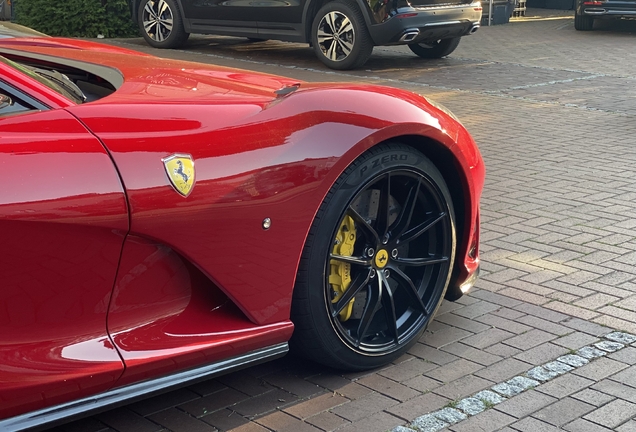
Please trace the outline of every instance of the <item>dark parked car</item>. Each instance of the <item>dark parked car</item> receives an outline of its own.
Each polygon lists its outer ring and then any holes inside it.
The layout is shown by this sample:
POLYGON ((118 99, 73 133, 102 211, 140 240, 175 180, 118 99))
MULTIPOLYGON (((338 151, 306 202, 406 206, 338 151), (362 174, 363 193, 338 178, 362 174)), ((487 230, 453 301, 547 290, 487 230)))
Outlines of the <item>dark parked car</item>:
POLYGON ((139 25, 143 36, 151 46, 162 48, 173 48, 182 45, 191 33, 213 34, 246 37, 252 40, 262 40, 273 39, 294 42, 304 42, 312 45, 319 59, 327 66, 334 69, 350 69, 360 67, 365 63, 376 45, 388 45, 407 44, 414 53, 423 58, 440 58, 453 52, 458 45, 461 37, 475 32, 479 27, 482 11, 481 2, 473 0, 230 0, 129 0, 133 17, 139 25))
POLYGON ((575 11, 575 30, 588 31, 593 29, 593 24, 595 19, 636 19, 636 0, 577 0, 577 5, 575 11))

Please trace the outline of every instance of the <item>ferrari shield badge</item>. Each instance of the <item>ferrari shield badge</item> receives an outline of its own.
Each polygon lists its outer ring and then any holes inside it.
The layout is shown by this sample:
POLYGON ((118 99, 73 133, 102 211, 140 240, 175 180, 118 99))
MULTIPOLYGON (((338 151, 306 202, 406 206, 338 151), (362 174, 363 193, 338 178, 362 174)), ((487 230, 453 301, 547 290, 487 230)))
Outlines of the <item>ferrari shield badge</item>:
POLYGON ((185 197, 189 195, 193 188, 195 180, 195 175, 194 162, 191 155, 184 154, 174 154, 166 158, 162 159, 166 172, 171 183, 175 190, 180 194, 185 197))

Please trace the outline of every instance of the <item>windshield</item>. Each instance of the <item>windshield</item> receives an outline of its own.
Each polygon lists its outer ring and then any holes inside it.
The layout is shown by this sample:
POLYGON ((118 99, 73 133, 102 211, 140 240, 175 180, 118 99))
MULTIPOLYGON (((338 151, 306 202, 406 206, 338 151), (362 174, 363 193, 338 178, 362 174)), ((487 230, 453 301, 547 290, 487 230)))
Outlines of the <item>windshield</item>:
POLYGON ((55 71, 51 71, 29 67, 0 56, 0 61, 18 70, 74 102, 79 104, 85 100, 85 97, 80 89, 71 81, 66 76, 55 71))

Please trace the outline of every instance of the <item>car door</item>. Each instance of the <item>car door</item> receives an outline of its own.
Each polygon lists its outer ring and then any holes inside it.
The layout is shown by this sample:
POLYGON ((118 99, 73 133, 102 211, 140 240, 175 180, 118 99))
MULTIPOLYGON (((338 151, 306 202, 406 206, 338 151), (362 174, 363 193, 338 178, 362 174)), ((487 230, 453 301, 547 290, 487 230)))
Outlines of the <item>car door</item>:
POLYGON ((124 238, 128 229, 128 213, 122 185, 112 162, 102 145, 80 122, 51 99, 29 92, 29 79, 0 62, 0 224, 2 246, 0 254, 0 420, 109 389, 123 372, 123 364, 106 332, 106 316, 124 238))
POLYGON ((185 20, 187 25, 193 32, 200 31, 204 33, 212 33, 251 37, 257 37, 257 23, 258 15, 256 10, 254 9, 252 0, 181 0, 185 20))
POLYGON ((302 13, 305 0, 182 0, 184 16, 193 32, 199 31, 238 36, 269 39, 269 38, 293 41, 304 41, 304 34, 302 30, 302 13))
MULTIPOLYGON (((307 0, 260 0, 253 2, 258 12, 259 20, 258 25, 259 37, 265 39, 279 39, 297 42, 305 42, 305 33, 302 21, 304 6, 307 0)), ((311 21, 304 25, 311 26, 311 21)))

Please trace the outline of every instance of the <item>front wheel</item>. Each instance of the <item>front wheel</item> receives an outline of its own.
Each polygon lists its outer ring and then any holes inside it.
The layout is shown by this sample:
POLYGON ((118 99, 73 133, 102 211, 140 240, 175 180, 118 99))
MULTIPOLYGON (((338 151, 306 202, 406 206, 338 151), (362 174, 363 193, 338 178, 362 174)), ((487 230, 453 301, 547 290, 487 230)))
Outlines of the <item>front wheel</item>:
POLYGON ((180 11, 178 6, 175 0, 142 0, 139 7, 138 15, 139 25, 143 36, 149 45, 156 48, 176 48, 184 44, 190 35, 185 31, 180 11))
POLYGON ((373 49, 373 42, 366 26, 362 13, 354 2, 337 0, 327 3, 318 12, 313 22, 312 29, 312 45, 319 59, 329 68, 341 70, 354 69, 362 66, 369 58, 373 49))
POLYGON ((450 54, 456 49, 459 44, 461 37, 457 37, 455 38, 445 39, 429 42, 416 43, 408 45, 412 52, 422 58, 431 59, 441 58, 450 54))
POLYGON ((292 306, 292 320, 296 328, 291 341, 292 347, 308 358, 332 367, 350 370, 362 370, 382 366, 402 355, 418 339, 434 316, 449 283, 456 246, 454 214, 450 193, 441 174, 426 156, 407 146, 393 143, 370 150, 355 161, 334 184, 318 212, 307 239, 297 277, 292 306))

